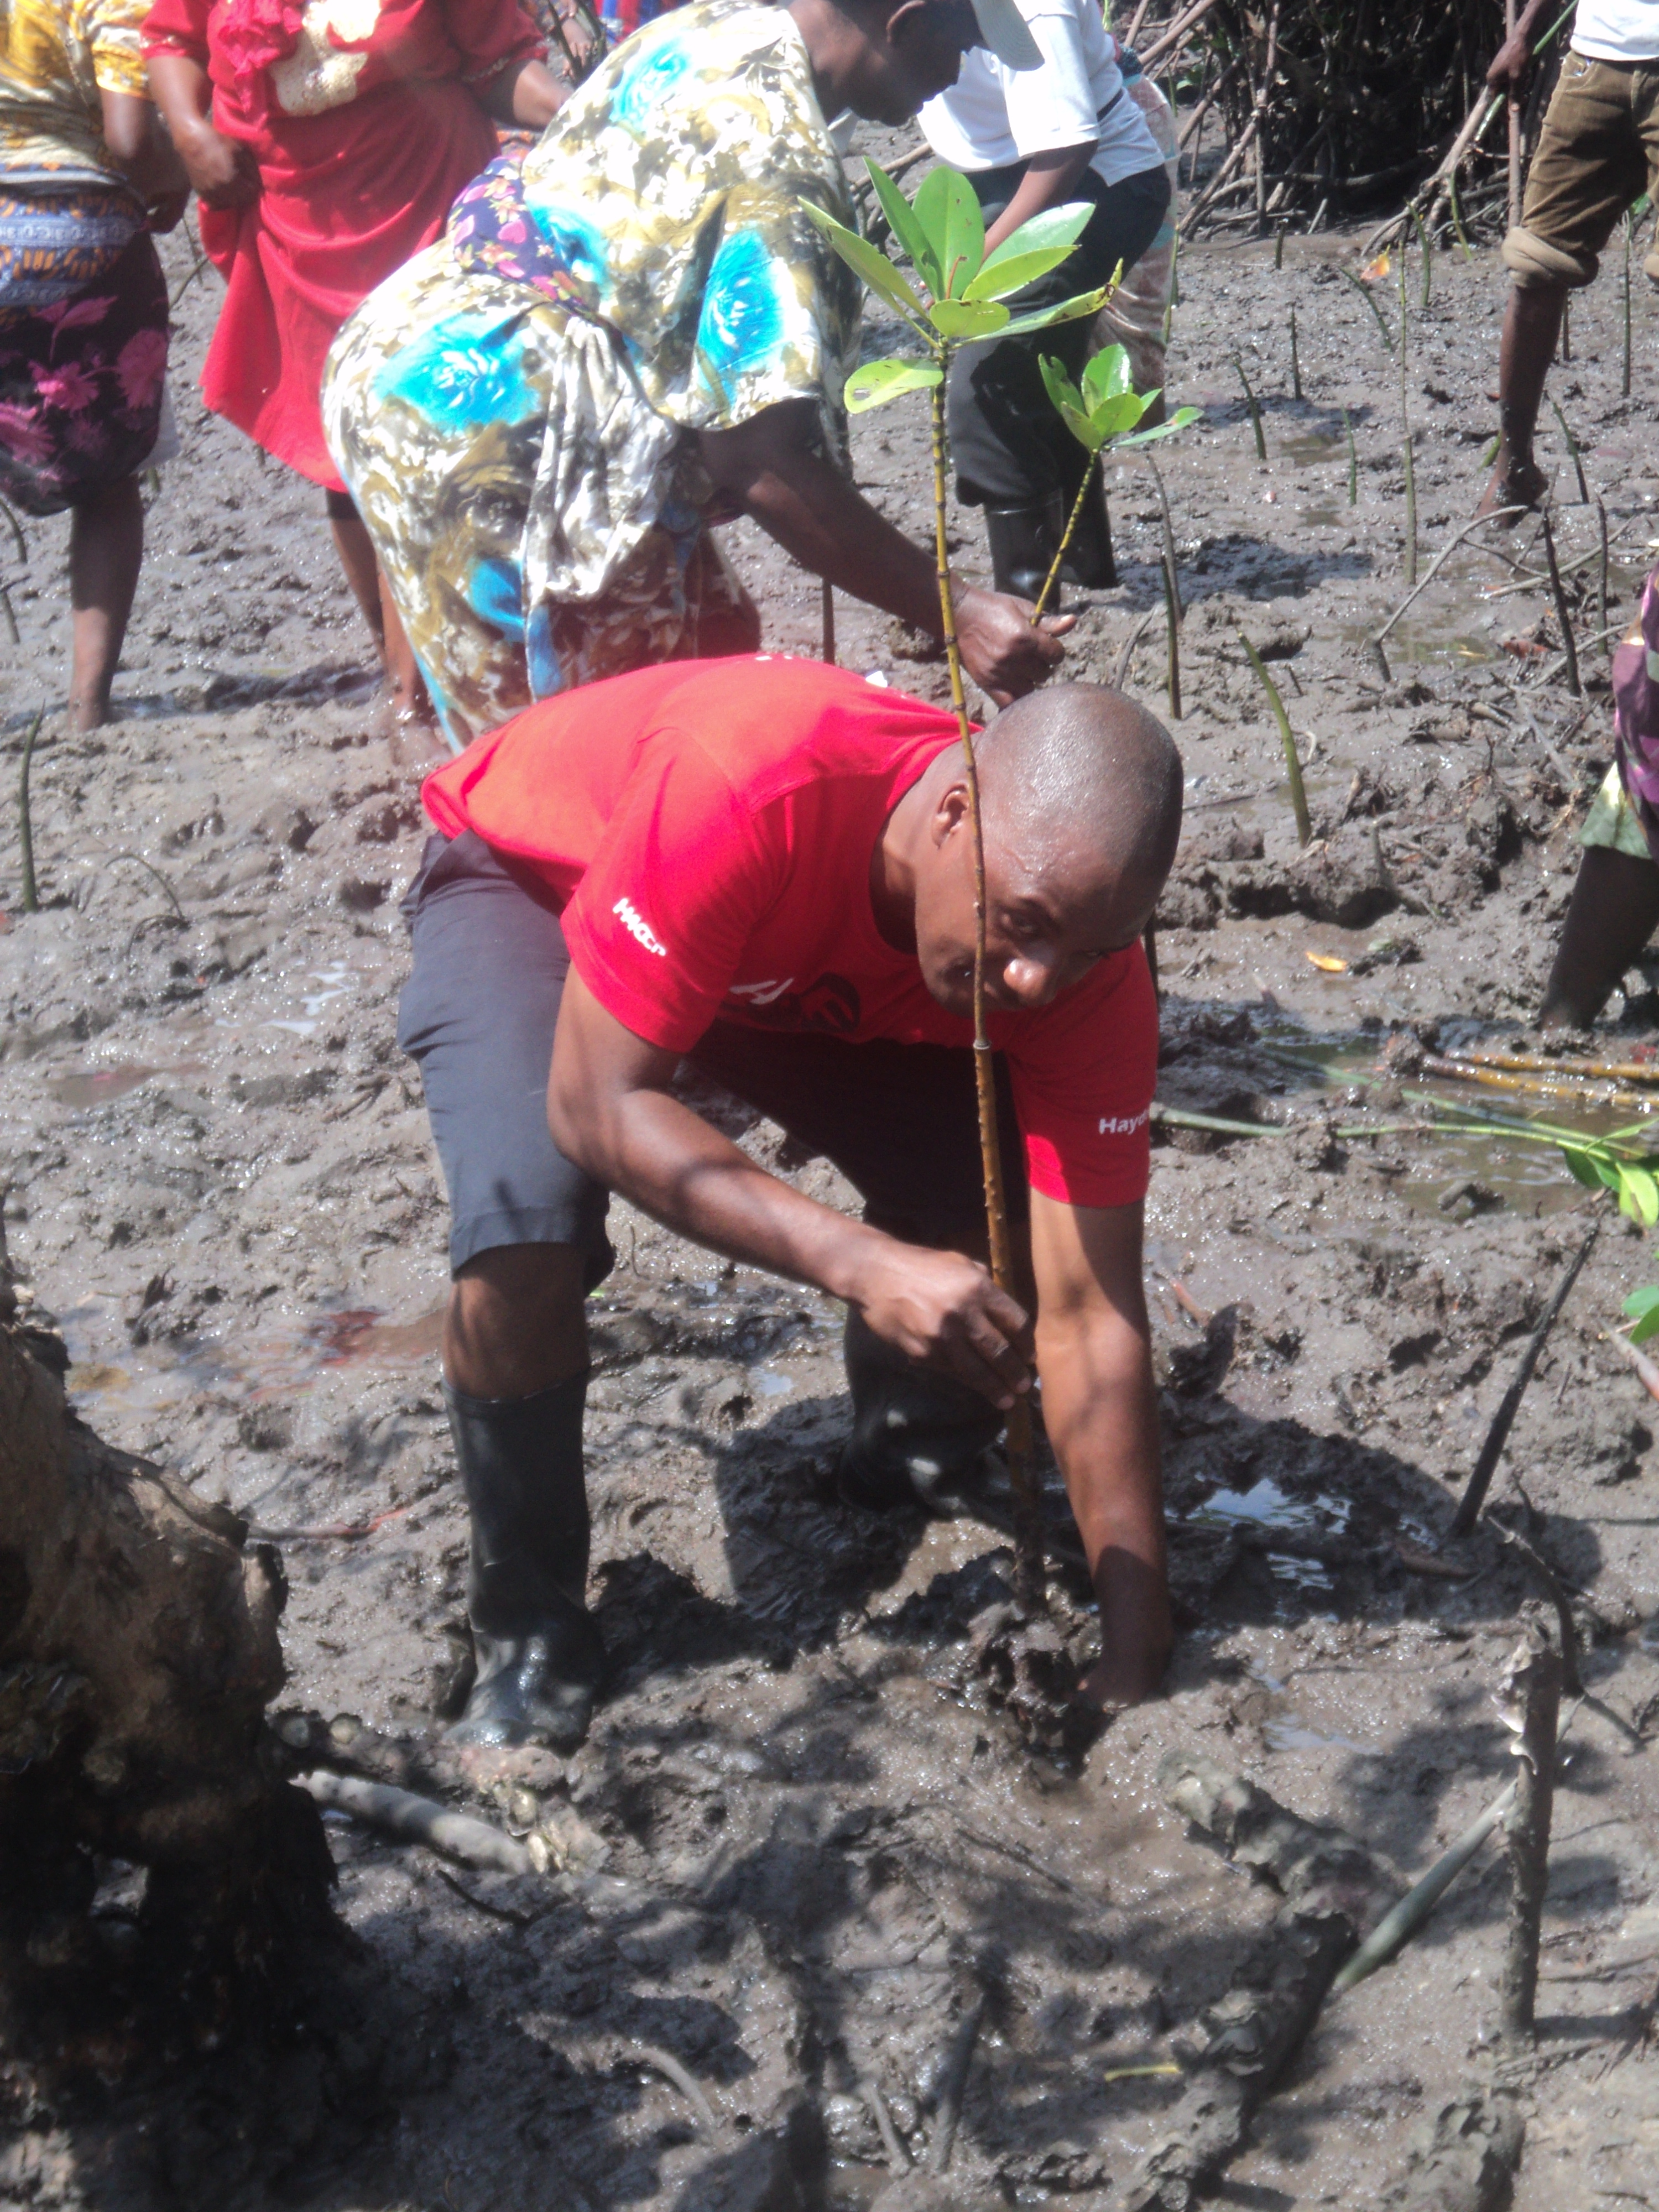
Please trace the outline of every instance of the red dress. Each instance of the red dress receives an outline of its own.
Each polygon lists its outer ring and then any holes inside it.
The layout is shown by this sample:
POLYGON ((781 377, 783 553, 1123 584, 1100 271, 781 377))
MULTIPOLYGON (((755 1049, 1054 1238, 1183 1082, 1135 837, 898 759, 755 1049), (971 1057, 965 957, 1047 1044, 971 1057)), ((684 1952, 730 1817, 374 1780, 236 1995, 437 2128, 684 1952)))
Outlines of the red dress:
POLYGON ((202 373, 205 403, 299 473, 329 489, 344 490, 324 441, 319 397, 325 356, 341 325, 370 290, 441 234, 453 198, 498 152, 495 128, 471 91, 512 63, 541 58, 544 43, 515 0, 155 0, 144 26, 145 52, 185 54, 210 72, 215 128, 252 148, 262 185, 258 200, 242 210, 199 211, 204 246, 227 283, 226 298, 202 373))

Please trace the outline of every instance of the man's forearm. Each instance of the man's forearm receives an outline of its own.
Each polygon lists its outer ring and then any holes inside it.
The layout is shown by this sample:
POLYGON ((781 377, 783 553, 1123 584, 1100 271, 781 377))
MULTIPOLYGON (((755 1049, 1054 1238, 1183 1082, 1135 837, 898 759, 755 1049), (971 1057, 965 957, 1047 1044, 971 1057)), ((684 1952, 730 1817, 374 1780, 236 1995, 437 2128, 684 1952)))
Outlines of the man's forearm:
POLYGON ((937 637, 942 629, 934 558, 884 519, 832 465, 818 454, 801 452, 758 474, 744 499, 744 510, 795 560, 833 585, 889 612, 925 634, 937 637))
POLYGON ((1065 203, 1088 169, 1097 150, 1098 141, 1032 156, 1011 201, 986 232, 987 254, 1000 247, 1018 228, 1049 209, 1065 203))
POLYGON ((1103 1703, 1123 1703, 1151 1694, 1162 1674, 1171 1642, 1158 1408, 1147 1335, 1130 1320, 1113 1310, 1097 1309, 1037 1329, 1037 1352, 1045 1425, 1064 1475, 1101 1610, 1102 1657, 1089 1686, 1103 1703))

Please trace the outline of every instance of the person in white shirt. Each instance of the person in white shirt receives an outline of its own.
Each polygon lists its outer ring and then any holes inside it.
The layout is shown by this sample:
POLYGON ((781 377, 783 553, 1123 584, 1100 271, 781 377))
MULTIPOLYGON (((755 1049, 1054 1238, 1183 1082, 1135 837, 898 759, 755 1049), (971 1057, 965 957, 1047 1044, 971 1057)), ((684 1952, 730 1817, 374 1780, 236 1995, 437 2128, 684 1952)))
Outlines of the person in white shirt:
MULTIPOLYGON (((1078 246, 1059 269, 1018 295, 1018 310, 1049 303, 1107 283, 1120 262, 1128 270, 1159 233, 1171 196, 1162 151, 1125 86, 1097 0, 1014 0, 1042 65, 1018 70, 981 47, 967 52, 955 86, 922 107, 918 120, 939 159, 967 174, 986 216, 988 247, 994 248, 1026 221, 1054 205, 1088 199, 1095 210, 1078 246)), ((1057 417, 1041 380, 1038 351, 1054 355, 1076 375, 1091 347, 1091 324, 1080 320, 1024 340, 988 341, 957 355, 948 396, 958 498, 983 507, 997 588, 1034 599, 1050 562, 1087 459, 1057 417)), ((1090 587, 1115 582, 1103 495, 1092 502, 1069 556, 1066 580, 1090 587)))
MULTIPOLYGON (((1527 182, 1522 220, 1505 237, 1502 255, 1513 279, 1504 324, 1499 369, 1499 448, 1479 512, 1539 503, 1547 486, 1532 452, 1536 421, 1569 291, 1594 282, 1601 253, 1619 220, 1644 191, 1659 196, 1659 0, 1579 0, 1571 46, 1546 113, 1527 182)), ((1559 0, 1530 0, 1486 73, 1492 90, 1517 94, 1530 67, 1532 39, 1538 21, 1559 9, 1559 0)), ((1659 254, 1650 252, 1642 264, 1649 278, 1659 283, 1659 254)))

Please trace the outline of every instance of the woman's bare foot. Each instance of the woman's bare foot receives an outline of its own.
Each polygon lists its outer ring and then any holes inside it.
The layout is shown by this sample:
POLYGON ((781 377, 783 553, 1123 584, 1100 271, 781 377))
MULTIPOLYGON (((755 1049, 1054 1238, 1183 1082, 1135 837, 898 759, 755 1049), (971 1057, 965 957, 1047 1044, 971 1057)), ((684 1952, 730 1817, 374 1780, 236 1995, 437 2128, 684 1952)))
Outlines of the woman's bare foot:
MULTIPOLYGON (((1509 458, 1500 451, 1489 483, 1476 511, 1477 515, 1487 515, 1508 507, 1536 508, 1548 489, 1548 480, 1533 461, 1509 458)), ((1501 526, 1511 529, 1520 519, 1519 515, 1506 515, 1501 526)))

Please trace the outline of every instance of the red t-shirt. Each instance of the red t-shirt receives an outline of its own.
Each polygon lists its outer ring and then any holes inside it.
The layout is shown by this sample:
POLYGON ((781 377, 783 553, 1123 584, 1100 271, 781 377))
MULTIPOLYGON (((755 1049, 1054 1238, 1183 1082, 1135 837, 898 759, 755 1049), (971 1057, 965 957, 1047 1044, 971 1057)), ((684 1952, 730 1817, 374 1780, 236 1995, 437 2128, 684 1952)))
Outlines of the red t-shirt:
MULTIPOLYGON (((635 1034, 664 1049, 688 1051, 716 1018, 769 1029, 970 1047, 971 1024, 931 998, 915 958, 887 945, 876 927, 868 890, 870 859, 894 805, 957 732, 949 713, 815 661, 762 656, 699 663, 672 663, 610 679, 539 702, 477 741, 424 783, 427 811, 446 836, 471 830, 495 849, 530 861, 556 893, 573 963, 603 1006, 635 1034)), ((990 1040, 1008 1062, 1034 1189, 1080 1206, 1136 1203, 1146 1192, 1157 1045, 1156 1003, 1139 944, 1106 958, 1043 1010, 990 1015, 990 1040)))

